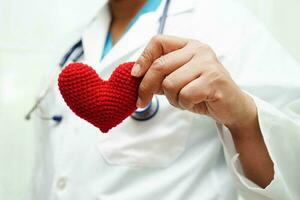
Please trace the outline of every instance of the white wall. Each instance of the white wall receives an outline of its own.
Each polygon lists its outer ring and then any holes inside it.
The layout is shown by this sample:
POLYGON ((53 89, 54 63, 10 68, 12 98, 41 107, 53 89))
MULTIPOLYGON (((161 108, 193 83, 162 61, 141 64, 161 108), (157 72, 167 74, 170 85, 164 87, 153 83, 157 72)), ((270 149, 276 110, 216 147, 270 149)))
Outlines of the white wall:
POLYGON ((61 50, 56 47, 65 42, 61 41, 62 35, 68 35, 79 27, 87 22, 95 12, 100 0, 89 1, 87 6, 82 6, 84 1, 76 0, 0 0, 0 200, 15 200, 28 199, 27 194, 31 182, 32 172, 36 151, 37 138, 33 130, 33 121, 26 122, 23 117, 34 101, 35 96, 42 80, 40 79, 48 69, 56 66, 55 58, 61 54, 61 50))
POLYGON ((300 0, 236 0, 243 3, 247 7, 253 11, 263 22, 267 27, 289 52, 300 61, 300 21, 299 23, 300 17, 300 0))
MULTIPOLYGON (((25 122, 23 119, 25 113, 31 105, 33 101, 40 82, 39 78, 44 74, 47 69, 55 66, 54 58, 60 55, 63 48, 59 49, 55 48, 61 43, 62 36, 68 34, 77 29, 87 22, 95 12, 97 7, 101 0, 90 0, 84 2, 80 0, 0 0, 0 37, 0 199, 11 200, 15 200, 26 199, 26 193, 30 184, 30 179, 35 156, 36 138, 33 132, 33 126, 32 122, 25 122)), ((300 0, 239 0, 248 7, 253 10, 272 32, 281 43, 300 61, 300 43, 299 39, 300 31, 299 23, 300 15, 296 13, 300 10, 300 0)))

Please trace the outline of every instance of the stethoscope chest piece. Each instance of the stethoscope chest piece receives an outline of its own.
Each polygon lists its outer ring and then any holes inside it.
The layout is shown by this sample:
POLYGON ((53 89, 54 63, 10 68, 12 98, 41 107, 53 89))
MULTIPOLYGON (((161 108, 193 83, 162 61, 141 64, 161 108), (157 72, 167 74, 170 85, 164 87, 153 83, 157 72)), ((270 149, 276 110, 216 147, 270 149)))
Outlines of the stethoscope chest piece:
POLYGON ((150 119, 156 115, 159 109, 159 102, 157 96, 154 96, 149 104, 144 108, 137 109, 131 116, 132 119, 139 121, 145 121, 150 119))

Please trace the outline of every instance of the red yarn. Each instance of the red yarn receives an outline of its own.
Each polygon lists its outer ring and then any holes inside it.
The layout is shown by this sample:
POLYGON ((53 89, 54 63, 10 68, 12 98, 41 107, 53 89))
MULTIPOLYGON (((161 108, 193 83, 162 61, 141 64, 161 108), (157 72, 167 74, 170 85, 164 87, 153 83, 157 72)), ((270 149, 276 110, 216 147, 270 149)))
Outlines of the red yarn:
POLYGON ((108 81, 102 80, 98 75, 95 70, 87 65, 80 63, 72 63, 65 67, 60 74, 58 80, 59 89, 66 103, 75 114, 89 122, 100 129, 102 132, 106 133, 112 128, 116 126, 133 113, 136 109, 136 102, 138 94, 138 89, 141 79, 142 78, 136 78, 131 76, 131 70, 135 62, 130 62, 119 65, 114 71, 108 81))

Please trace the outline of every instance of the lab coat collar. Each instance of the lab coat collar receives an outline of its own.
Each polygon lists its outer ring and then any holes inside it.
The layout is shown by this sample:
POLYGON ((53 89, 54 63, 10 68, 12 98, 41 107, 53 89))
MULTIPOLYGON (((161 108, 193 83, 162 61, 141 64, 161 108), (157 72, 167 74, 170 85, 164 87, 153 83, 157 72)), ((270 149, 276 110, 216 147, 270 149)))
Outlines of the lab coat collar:
MULTIPOLYGON (((169 16, 179 14, 185 12, 191 11, 194 7, 196 0, 171 0, 169 11, 169 16)), ((165 2, 162 2, 162 6, 164 3, 165 2)))
MULTIPOLYGON (((171 0, 170 4, 169 15, 179 14, 180 13, 188 11, 192 9, 193 9, 196 0, 171 0)), ((100 10, 104 9, 102 8, 108 5, 108 0, 103 0, 100 6, 100 10)), ((167 0, 162 0, 162 2, 159 9, 158 10, 162 9, 166 1, 167 0)))
POLYGON ((107 1, 103 2, 102 3, 101 8, 96 16, 87 27, 85 31, 83 32, 82 37, 84 53, 84 58, 88 65, 95 66, 99 63, 106 37, 106 35, 108 31, 111 19, 108 7, 107 1))
MULTIPOLYGON (((108 1, 103 2, 97 16, 94 19, 83 34, 83 47, 85 51, 85 59, 89 65, 93 66, 98 70, 103 70, 108 67, 112 70, 112 66, 116 66, 122 62, 126 61, 126 57, 136 50, 144 45, 149 41, 151 37, 157 34, 157 30, 159 25, 159 18, 162 14, 165 3, 165 1, 163 0, 159 8, 154 12, 147 13, 140 17, 133 27, 129 30, 111 50, 104 59, 100 63, 100 59, 111 20, 108 5, 108 1)), ((171 0, 170 9, 169 7, 168 17, 179 14, 185 12, 191 11, 193 9, 195 0, 171 0)))

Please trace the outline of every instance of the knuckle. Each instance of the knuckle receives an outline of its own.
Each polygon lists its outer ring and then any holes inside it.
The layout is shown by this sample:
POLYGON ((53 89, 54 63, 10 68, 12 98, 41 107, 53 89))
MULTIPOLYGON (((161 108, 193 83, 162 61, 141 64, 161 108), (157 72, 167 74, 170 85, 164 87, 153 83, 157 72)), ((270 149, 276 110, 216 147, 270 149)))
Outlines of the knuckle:
POLYGON ((205 101, 206 100, 210 99, 210 91, 208 90, 204 89, 200 91, 199 90, 198 96, 199 98, 205 101))
POLYGON ((152 65, 153 70, 160 72, 162 71, 165 65, 166 61, 165 62, 165 58, 166 57, 162 56, 161 57, 155 60, 152 65))
POLYGON ((206 54, 215 55, 215 54, 212 48, 207 44, 203 43, 199 43, 196 47, 196 50, 200 52, 206 52, 206 54))
POLYGON ((192 95, 191 94, 188 90, 181 90, 179 94, 179 98, 182 103, 185 104, 190 100, 192 95))
POLYGON ((205 43, 198 43, 198 47, 201 49, 205 50, 206 51, 210 51, 213 49, 210 47, 211 46, 205 43))
POLYGON ((216 56, 213 52, 207 51, 201 48, 197 51, 195 58, 196 57, 201 62, 204 64, 211 66, 209 67, 214 67, 218 65, 218 60, 216 56))
POLYGON ((207 55, 209 60, 210 60, 214 63, 216 63, 214 64, 218 63, 218 60, 216 55, 213 50, 206 52, 209 54, 207 55))
POLYGON ((197 52, 198 49, 200 48, 202 43, 197 40, 193 39, 190 39, 188 43, 188 45, 189 47, 197 52))
POLYGON ((211 49, 211 48, 208 44, 204 43, 201 45, 203 49, 210 51, 211 49))
POLYGON ((190 39, 189 42, 191 45, 196 46, 200 46, 202 43, 199 41, 195 39, 190 39))
POLYGON ((205 49, 208 57, 211 59, 209 60, 218 61, 217 57, 214 51, 210 46, 206 45, 205 49))
POLYGON ((220 85, 224 84, 224 83, 226 79, 224 73, 222 73, 218 70, 217 69, 213 69, 210 73, 210 75, 212 82, 217 84, 220 85))
POLYGON ((172 91, 176 89, 176 83, 170 78, 168 77, 164 79, 162 83, 162 86, 163 90, 168 91, 172 91))
POLYGON ((195 53, 194 53, 196 57, 202 57, 203 59, 204 55, 206 58, 211 60, 216 58, 216 56, 213 50, 208 44, 204 43, 201 42, 197 40, 191 39, 189 43, 190 47, 192 48, 195 53))
POLYGON ((152 43, 158 43, 162 40, 163 36, 161 35, 156 35, 152 37, 151 40, 152 43))
POLYGON ((220 72, 215 65, 212 65, 209 67, 210 69, 209 73, 211 77, 216 77, 220 78, 221 77, 221 73, 220 72))
POLYGON ((152 54, 151 54, 149 49, 147 47, 142 53, 139 60, 144 63, 145 63, 151 60, 152 58, 152 54))
POLYGON ((206 57, 206 56, 208 53, 205 48, 201 45, 199 45, 195 47, 195 56, 198 58, 202 58, 206 57))
POLYGON ((214 96, 214 100, 219 101, 223 101, 224 97, 223 93, 220 91, 216 91, 214 96))

